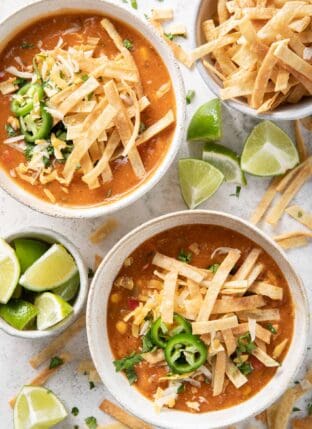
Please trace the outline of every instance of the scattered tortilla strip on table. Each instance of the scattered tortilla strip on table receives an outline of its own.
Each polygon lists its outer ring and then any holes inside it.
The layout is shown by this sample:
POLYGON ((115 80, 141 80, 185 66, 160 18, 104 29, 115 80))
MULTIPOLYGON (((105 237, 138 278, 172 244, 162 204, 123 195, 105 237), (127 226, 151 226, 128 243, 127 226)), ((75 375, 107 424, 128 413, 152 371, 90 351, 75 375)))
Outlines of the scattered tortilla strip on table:
POLYGON ((157 8, 152 10, 151 18, 156 21, 163 21, 172 20, 174 16, 173 9, 169 8, 165 9, 157 9, 157 8))
POLYGON ((124 424, 131 429, 151 429, 153 427, 134 416, 129 414, 124 410, 120 407, 113 403, 108 400, 103 400, 99 407, 103 412, 109 415, 124 424))
POLYGON ((34 368, 38 368, 42 363, 56 355, 59 350, 63 349, 72 338, 85 327, 86 321, 85 315, 84 314, 78 318, 74 323, 61 334, 55 338, 45 347, 38 353, 32 357, 29 361, 30 365, 34 368))
POLYGON ((306 145, 300 128, 300 122, 299 120, 295 120, 294 126, 295 130, 295 135, 297 148, 299 153, 299 157, 301 162, 305 161, 308 157, 308 153, 306 145))
POLYGON ((285 210, 287 214, 288 214, 299 222, 312 230, 312 214, 304 210, 304 209, 297 205, 292 205, 294 206, 290 206, 285 210))
POLYGON ((310 156, 309 158, 287 173, 280 179, 278 183, 276 188, 278 192, 284 192, 287 187, 297 174, 306 166, 312 161, 312 157, 310 156))
POLYGON ((250 219, 251 223, 256 224, 260 221, 269 207, 271 203, 275 197, 277 193, 277 186, 280 180, 280 178, 274 178, 267 189, 260 202, 253 213, 250 219))

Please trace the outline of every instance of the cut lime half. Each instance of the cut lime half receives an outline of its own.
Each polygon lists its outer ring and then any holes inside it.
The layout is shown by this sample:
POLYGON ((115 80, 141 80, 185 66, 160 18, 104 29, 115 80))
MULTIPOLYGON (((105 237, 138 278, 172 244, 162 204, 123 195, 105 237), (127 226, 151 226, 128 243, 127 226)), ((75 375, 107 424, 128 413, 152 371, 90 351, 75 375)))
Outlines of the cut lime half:
POLYGON ((179 162, 179 175, 181 190, 184 199, 189 208, 193 209, 214 194, 224 180, 224 175, 217 169, 215 167, 204 161, 196 159, 181 159, 179 162))
POLYGON ((210 142, 205 144, 203 151, 203 160, 207 162, 215 167, 222 172, 227 182, 236 183, 240 185, 246 185, 246 180, 245 176, 240 167, 240 158, 235 152, 228 148, 222 145, 210 142))
POLYGON ((35 301, 35 306, 38 308, 37 325, 38 330, 45 330, 55 325, 63 320, 70 315, 73 311, 73 307, 70 305, 58 295, 54 294, 50 292, 45 292, 37 297, 35 301))
POLYGON ((15 248, 16 254, 20 264, 21 268, 21 272, 23 273, 38 259, 47 251, 50 246, 48 244, 41 241, 32 239, 24 238, 15 239, 13 243, 15 248))
POLYGON ((34 322, 38 312, 37 308, 32 304, 26 301, 19 299, 12 299, 6 304, 0 304, 0 317, 13 327, 19 330, 30 329, 34 327, 34 322))
POLYGON ((50 249, 46 252, 32 265, 31 265, 21 277, 19 283, 27 289, 38 292, 55 288, 63 285, 76 275, 77 271, 78 271, 77 266, 73 258, 61 244, 53 244, 50 249))
POLYGON ((196 111, 191 120, 187 133, 187 139, 191 141, 199 140, 200 141, 208 141, 219 140, 221 137, 221 124, 222 120, 221 113, 221 104, 219 99, 213 99, 203 105, 196 111))
POLYGON ((67 417, 67 412, 60 400, 49 390, 45 388, 36 386, 24 386, 18 396, 14 408, 14 429, 48 429, 53 427, 67 417))
POLYGON ((255 127, 249 136, 245 144, 241 158, 241 167, 245 172, 259 176, 272 176, 284 174, 288 170, 294 167, 299 161, 297 149, 289 137, 285 132, 270 121, 263 121, 255 127))
POLYGON ((18 282, 20 274, 20 267, 19 262, 13 249, 6 241, 0 238, 0 303, 6 304, 9 300, 13 294, 18 282))

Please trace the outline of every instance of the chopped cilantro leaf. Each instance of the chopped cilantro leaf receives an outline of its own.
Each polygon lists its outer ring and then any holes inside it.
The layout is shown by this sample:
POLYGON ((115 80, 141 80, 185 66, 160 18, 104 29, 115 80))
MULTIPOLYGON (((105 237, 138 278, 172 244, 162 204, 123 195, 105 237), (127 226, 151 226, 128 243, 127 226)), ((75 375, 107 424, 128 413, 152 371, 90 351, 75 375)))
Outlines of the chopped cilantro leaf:
POLYGON ((301 409, 297 407, 295 407, 291 410, 294 412, 302 411, 301 410, 301 409))
POLYGON ((132 354, 123 358, 122 359, 113 361, 114 367, 115 365, 116 372, 123 371, 124 371, 128 379, 130 384, 136 383, 137 379, 137 375, 134 368, 135 366, 136 365, 142 361, 142 359, 141 355, 133 353, 132 354))
POLYGON ((298 214, 298 218, 301 218, 303 215, 304 214, 300 211, 299 210, 297 216, 298 214))
POLYGON ((95 388, 95 385, 93 381, 89 381, 89 386, 91 391, 93 388, 95 388))
POLYGON ((142 343, 142 352, 145 353, 150 352, 154 347, 154 345, 151 338, 151 332, 150 330, 143 336, 142 343))
POLYGON ((79 413, 79 409, 77 407, 73 407, 71 411, 71 413, 73 416, 77 416, 79 413))
POLYGON ((308 415, 311 416, 312 414, 312 403, 309 403, 307 407, 308 415))
POLYGON ((247 362, 244 362, 240 364, 237 364, 237 368, 239 369, 242 374, 247 375, 248 375, 253 372, 254 369, 251 363, 247 362))
POLYGON ((13 137, 17 135, 16 131, 14 129, 11 125, 7 123, 5 126, 6 134, 7 132, 8 137, 13 137))
POLYGON ((22 41, 21 46, 22 49, 30 49, 34 47, 34 44, 32 43, 30 43, 26 41, 22 41))
POLYGON ((192 253, 190 252, 185 252, 184 249, 181 249, 178 255, 177 259, 183 262, 190 263, 192 259, 192 253))
POLYGON ((86 82, 89 78, 90 77, 86 74, 84 74, 81 76, 81 80, 84 82, 86 82))
POLYGON ((186 102, 188 105, 191 104, 192 101, 195 96, 195 91, 193 90, 188 90, 187 94, 186 95, 186 102))
POLYGON ((245 334, 238 337, 237 341, 237 345, 236 352, 237 356, 239 356, 244 353, 251 354, 254 349, 255 351, 256 346, 252 340, 251 339, 250 333, 249 332, 245 334))
POLYGON ((164 34, 168 39, 172 41, 174 39, 174 35, 171 33, 164 33, 164 34))
POLYGON ((273 334, 277 334, 277 331, 271 323, 268 323, 266 326, 267 329, 273 334))
POLYGON ((212 272, 212 273, 216 273, 220 265, 220 264, 215 263, 215 264, 210 265, 208 268, 208 270, 212 272))
POLYGON ((85 419, 85 422, 89 429, 96 429, 97 427, 97 421, 95 417, 91 416, 85 419))
POLYGON ((236 188, 235 193, 230 194, 230 196, 236 196, 234 197, 238 198, 240 197, 241 187, 241 186, 236 186, 236 188))
POLYGON ((133 42, 128 39, 124 39, 123 42, 124 47, 128 49, 128 50, 132 50, 133 48, 133 42))
POLYGON ((181 384, 177 390, 177 393, 180 394, 184 392, 185 390, 185 385, 183 384, 181 384))
POLYGON ((138 7, 137 0, 130 0, 130 5, 131 3, 132 8, 137 9, 138 9, 138 7))
POLYGON ((55 356, 51 358, 49 366, 49 369, 52 369, 57 367, 63 364, 64 363, 63 359, 58 356, 55 356))
POLYGON ((88 278, 90 278, 88 279, 93 278, 95 273, 94 272, 90 267, 88 270, 88 278))
POLYGON ((19 86, 20 88, 25 85, 27 81, 26 80, 26 79, 18 77, 18 78, 15 79, 14 84, 19 86))
POLYGON ((30 161, 32 157, 33 153, 34 145, 30 144, 26 144, 26 148, 24 150, 24 155, 27 161, 30 161))

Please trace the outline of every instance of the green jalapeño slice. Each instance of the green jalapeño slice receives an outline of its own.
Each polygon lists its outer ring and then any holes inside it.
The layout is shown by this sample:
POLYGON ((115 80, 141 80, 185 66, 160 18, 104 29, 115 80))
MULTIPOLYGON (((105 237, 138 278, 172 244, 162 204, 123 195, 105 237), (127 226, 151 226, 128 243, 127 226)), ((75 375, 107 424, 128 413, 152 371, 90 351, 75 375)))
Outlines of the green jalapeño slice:
POLYGON ((165 348, 169 338, 181 333, 191 333, 192 331, 191 324, 181 316, 177 314, 174 314, 173 319, 173 325, 169 327, 164 323, 160 317, 152 324, 151 331, 151 338, 153 343, 157 346, 161 348, 165 348))
POLYGON ((207 359, 207 347, 198 337, 188 333, 181 333, 171 338, 168 342, 165 349, 165 358, 172 371, 177 374, 185 374, 194 371, 203 365, 207 359))

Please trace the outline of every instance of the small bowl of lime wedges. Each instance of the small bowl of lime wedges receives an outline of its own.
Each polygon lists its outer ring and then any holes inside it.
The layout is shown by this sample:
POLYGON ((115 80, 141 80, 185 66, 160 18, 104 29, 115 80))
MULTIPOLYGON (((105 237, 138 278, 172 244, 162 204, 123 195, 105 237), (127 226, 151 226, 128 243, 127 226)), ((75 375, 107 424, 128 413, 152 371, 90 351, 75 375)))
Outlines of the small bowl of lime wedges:
POLYGON ((37 228, 33 227, 22 230, 9 235, 4 239, 0 238, 0 328, 9 334, 25 338, 41 338, 58 334, 74 322, 82 311, 87 298, 88 288, 88 273, 81 255, 76 247, 66 238, 60 234, 45 228, 37 228))

